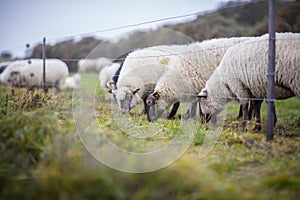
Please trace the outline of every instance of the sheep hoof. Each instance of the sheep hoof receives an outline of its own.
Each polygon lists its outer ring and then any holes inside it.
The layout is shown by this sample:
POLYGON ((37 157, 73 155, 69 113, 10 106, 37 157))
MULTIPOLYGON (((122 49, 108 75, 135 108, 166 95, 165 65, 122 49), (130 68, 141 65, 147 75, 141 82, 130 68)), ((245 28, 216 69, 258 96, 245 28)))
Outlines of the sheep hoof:
POLYGON ((249 123, 247 121, 243 121, 242 124, 242 130, 243 132, 247 132, 248 130, 249 123))
POLYGON ((253 132, 257 133, 261 131, 262 128, 260 124, 255 124, 254 129, 253 127, 253 132))

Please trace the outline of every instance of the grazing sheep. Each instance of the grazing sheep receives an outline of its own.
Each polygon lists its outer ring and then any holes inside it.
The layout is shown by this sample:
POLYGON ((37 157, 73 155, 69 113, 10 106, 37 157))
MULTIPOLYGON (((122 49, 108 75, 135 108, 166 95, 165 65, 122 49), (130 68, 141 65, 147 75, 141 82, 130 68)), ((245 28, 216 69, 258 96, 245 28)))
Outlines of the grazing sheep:
POLYGON ((200 43, 192 43, 183 50, 180 55, 172 57, 169 63, 169 68, 158 81, 153 93, 148 97, 147 102, 150 107, 149 117, 151 121, 153 121, 160 117, 166 109, 176 102, 196 102, 197 100, 196 95, 198 91, 204 87, 206 82, 216 67, 217 67, 226 51, 231 46, 243 42, 250 39, 249 37, 243 37, 239 38, 226 38, 207 40, 200 43))
MULTIPOLYGON (((17 67, 12 70, 11 69, 10 76, 12 81, 12 85, 15 86, 19 87, 23 86, 27 87, 31 89, 35 87, 40 87, 42 86, 43 74, 43 60, 41 59, 31 59, 29 63, 27 61, 27 65, 21 67, 17 67)), ((57 91, 60 91, 62 87, 69 72, 68 73, 68 68, 66 64, 62 61, 57 59, 47 59, 45 65, 46 63, 46 72, 45 70, 46 78, 46 87, 55 87, 57 91)))
POLYGON ((184 45, 162 45, 158 46, 155 46, 136 50, 130 53, 129 53, 124 62, 119 77, 123 76, 130 71, 142 65, 158 64, 167 65, 172 55, 176 54, 180 52, 184 45))
MULTIPOLYGON (((121 71, 125 60, 128 55, 129 54, 135 50, 132 50, 123 54, 117 58, 113 60, 113 62, 117 62, 120 63, 120 66, 116 71, 112 77, 112 81, 108 82, 107 85, 110 89, 111 87, 112 92, 115 91, 114 93, 116 93, 116 85, 118 81, 120 74, 121 71)), ((114 97, 115 99, 115 94, 114 97)))
POLYGON ((134 96, 137 91, 140 90, 137 98, 143 98, 145 107, 144 112, 147 113, 147 107, 145 102, 146 98, 154 88, 156 82, 161 75, 165 70, 162 68, 167 68, 170 57, 177 53, 181 51, 183 45, 161 45, 137 50, 129 54, 126 58, 123 64, 122 68, 120 72, 119 79, 116 85, 117 90, 116 93, 116 98, 118 102, 120 109, 125 113, 129 113, 132 96, 134 96), (148 85, 141 89, 142 85, 143 86, 143 82, 148 85), (150 74, 154 77, 149 77, 150 74))
MULTIPOLYGON (((167 69, 164 65, 143 65, 127 73, 126 76, 121 76, 117 83, 117 91, 116 98, 122 111, 125 113, 129 113, 130 108, 129 106, 131 103, 133 96, 136 96, 140 101, 136 102, 137 103, 141 102, 142 99, 145 99, 153 90, 157 81, 160 77, 167 69)), ((145 111, 147 114, 147 109, 145 111)))
POLYGON ((78 72, 81 73, 99 73, 103 67, 109 65, 111 62, 111 60, 107 58, 101 57, 103 58, 91 59, 83 59, 79 60, 77 66, 78 64, 78 72))
MULTIPOLYGON (((235 98, 239 100, 243 108, 243 119, 245 120, 250 119, 246 109, 248 104, 249 98, 258 98, 262 99, 267 97, 267 79, 268 57, 268 33, 262 36, 231 47, 226 53, 222 61, 207 82, 204 89, 199 94, 201 107, 204 113, 209 114, 216 114, 223 110, 227 102, 235 98)), ((286 99, 290 97, 296 96, 300 99, 300 33, 276 33, 276 60, 275 83, 275 99, 286 99)))
POLYGON ((4 71, 0 74, 0 80, 1 84, 6 86, 10 86, 12 85, 12 81, 11 76, 10 74, 12 70, 20 67, 24 67, 28 65, 31 61, 29 60, 17 60, 15 61, 14 61, 8 64, 4 71))
POLYGON ((77 73, 75 74, 74 75, 70 77, 66 77, 65 81, 62 86, 61 89, 65 90, 68 89, 78 89, 81 81, 81 75, 77 73))
POLYGON ((110 84, 109 83, 113 81, 112 78, 113 76, 120 67, 121 63, 115 62, 115 63, 113 62, 112 64, 108 65, 101 70, 99 76, 100 86, 105 90, 106 94, 110 94, 105 96, 106 100, 110 99, 113 100, 114 98, 112 93, 112 89, 110 84))

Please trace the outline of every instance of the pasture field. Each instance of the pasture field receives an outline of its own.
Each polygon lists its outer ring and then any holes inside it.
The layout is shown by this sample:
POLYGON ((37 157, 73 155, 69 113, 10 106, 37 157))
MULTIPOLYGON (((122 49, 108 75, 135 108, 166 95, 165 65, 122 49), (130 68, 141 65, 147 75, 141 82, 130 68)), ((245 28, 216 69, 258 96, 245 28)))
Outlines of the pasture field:
MULTIPOLYGON (((225 120, 220 137, 211 152, 203 158, 199 158, 199 151, 203 143, 205 132, 210 125, 199 125, 194 140, 186 152, 173 164, 157 171, 139 174, 125 173, 110 168, 102 164, 91 155, 83 145, 77 133, 72 111, 72 91, 67 91, 54 95, 52 89, 47 95, 40 91, 30 92, 25 89, 8 88, 0 87, 0 199, 265 199, 299 199, 300 193, 300 101, 296 98, 276 102, 277 118, 274 141, 268 143, 265 139, 265 130, 258 133, 251 132, 251 122, 248 131, 242 131, 241 121, 236 119, 239 107, 237 103, 231 102, 227 107, 225 120)), ((124 134, 112 118, 111 114, 115 105, 104 100, 104 93, 98 86, 95 90, 96 97, 95 110, 99 127, 103 129, 108 138, 123 148, 141 152, 169 142, 177 134, 185 134, 178 132, 180 119, 169 120, 161 119, 153 123, 146 122, 146 117, 140 114, 141 107, 133 109, 131 119, 142 127, 146 126, 152 131, 158 129, 158 133, 155 138, 142 143, 133 141, 134 146, 126 146, 123 141, 132 137, 124 134)), ((82 88, 92 88, 96 86, 98 76, 83 76, 82 88)), ((266 110, 264 102, 262 110, 263 123, 265 123, 266 110)))

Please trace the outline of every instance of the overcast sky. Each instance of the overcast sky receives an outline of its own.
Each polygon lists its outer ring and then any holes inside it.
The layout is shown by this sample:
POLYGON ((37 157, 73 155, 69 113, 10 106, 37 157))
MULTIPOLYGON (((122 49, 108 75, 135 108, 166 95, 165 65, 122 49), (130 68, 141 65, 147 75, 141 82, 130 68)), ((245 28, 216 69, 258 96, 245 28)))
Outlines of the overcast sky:
MULTIPOLYGON (((226 0, 105 0, 85 0, 83 1, 67 0, 0 0, 0 52, 7 50, 15 56, 24 57, 25 46, 28 42, 32 47, 34 43, 40 42, 44 36, 50 44, 65 39, 62 37, 77 35, 76 39, 80 38, 79 34, 86 33, 148 21, 203 11, 213 9, 226 0)), ((148 28, 155 27, 162 23, 155 23, 143 26, 139 26, 128 29, 122 29, 115 31, 110 31, 97 33, 97 37, 111 38, 134 29, 148 28)), ((183 18, 180 20, 186 20, 194 18, 190 17, 188 18, 183 18)), ((168 22, 176 22, 173 20, 168 22)))

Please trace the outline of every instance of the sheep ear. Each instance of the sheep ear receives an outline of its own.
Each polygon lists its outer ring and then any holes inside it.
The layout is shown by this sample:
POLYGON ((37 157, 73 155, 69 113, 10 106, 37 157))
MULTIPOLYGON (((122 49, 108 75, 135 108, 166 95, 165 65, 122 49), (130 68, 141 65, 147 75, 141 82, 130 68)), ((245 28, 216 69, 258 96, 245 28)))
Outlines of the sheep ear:
POLYGON ((160 97, 160 96, 158 92, 154 92, 156 93, 153 93, 153 95, 156 99, 157 101, 160 97))
POLYGON ((139 90, 140 92, 140 88, 135 88, 137 89, 133 90, 133 94, 136 94, 139 90))
POLYGON ((196 95, 197 97, 202 98, 207 98, 208 94, 207 95, 207 90, 206 89, 202 89, 200 93, 196 95))

